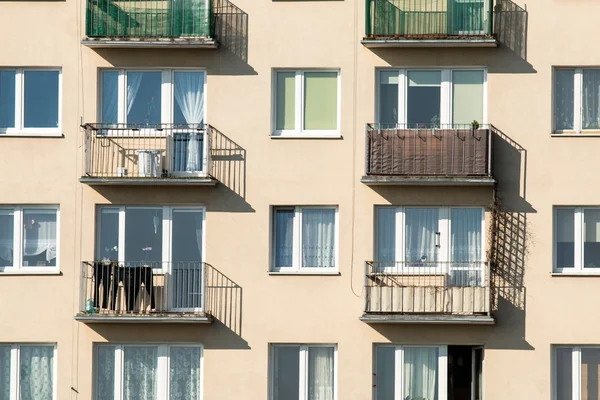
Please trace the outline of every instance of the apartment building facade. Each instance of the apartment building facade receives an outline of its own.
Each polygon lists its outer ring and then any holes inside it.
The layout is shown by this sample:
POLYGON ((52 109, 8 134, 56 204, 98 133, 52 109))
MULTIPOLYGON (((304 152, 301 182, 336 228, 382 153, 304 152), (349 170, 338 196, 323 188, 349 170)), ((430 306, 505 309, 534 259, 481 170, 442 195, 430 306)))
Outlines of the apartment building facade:
POLYGON ((600 194, 593 185, 594 146, 599 132, 599 62, 591 47, 598 4, 551 1, 461 0, 228 1, 224 0, 43 0, 0 2, 0 156, 4 169, 0 208, 0 399, 234 399, 306 400, 361 399, 394 400, 597 399, 600 345, 594 315, 600 194))

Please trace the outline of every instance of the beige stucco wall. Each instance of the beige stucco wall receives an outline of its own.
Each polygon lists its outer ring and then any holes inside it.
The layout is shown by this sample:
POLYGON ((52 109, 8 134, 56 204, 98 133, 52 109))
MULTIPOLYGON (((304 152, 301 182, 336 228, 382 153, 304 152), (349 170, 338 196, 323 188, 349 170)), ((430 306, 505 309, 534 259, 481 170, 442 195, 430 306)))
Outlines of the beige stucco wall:
POLYGON ((247 63, 226 50, 156 49, 90 49, 79 44, 84 29, 85 1, 0 2, 0 66, 53 66, 62 68, 62 138, 0 138, 1 181, 0 204, 60 204, 60 272, 59 276, 0 276, 0 342, 52 342, 58 345, 58 399, 91 399, 93 342, 192 342, 205 344, 204 399, 267 399, 268 343, 338 343, 338 399, 372 399, 372 343, 427 344, 485 344, 484 389, 486 400, 551 398, 551 343, 600 344, 596 314, 598 278, 552 277, 552 206, 557 205, 600 205, 600 189, 596 185, 597 138, 551 138, 551 74, 553 65, 600 65, 600 57, 592 50, 600 4, 533 0, 526 3, 529 14, 526 59, 503 46, 496 49, 368 49, 359 43, 364 31, 364 5, 361 0, 293 2, 238 0, 234 3, 249 15, 247 63), (496 326, 370 326, 358 320, 362 312, 363 265, 373 254, 373 207, 380 204, 487 205, 493 196, 490 188, 368 187, 359 182, 364 170, 364 124, 374 120, 375 68, 384 67, 443 67, 482 66, 488 69, 488 121, 526 150, 526 157, 505 144, 495 152, 499 194, 510 211, 523 214, 530 239, 526 265, 518 264, 514 273, 527 289, 502 302, 496 326), (222 320, 206 326, 101 324, 89 326, 73 320, 78 304, 79 262, 93 257, 96 204, 206 205, 206 261, 243 288, 242 325, 229 328, 222 320), (207 68, 208 122, 246 150, 245 168, 215 187, 89 187, 78 183, 82 168, 82 122, 96 122, 98 67, 184 67, 207 68), (341 140, 271 140, 271 68, 339 68, 341 72, 341 140), (269 276, 269 209, 272 205, 339 205, 339 276, 269 276), (571 20, 570 29, 557 29, 571 20))

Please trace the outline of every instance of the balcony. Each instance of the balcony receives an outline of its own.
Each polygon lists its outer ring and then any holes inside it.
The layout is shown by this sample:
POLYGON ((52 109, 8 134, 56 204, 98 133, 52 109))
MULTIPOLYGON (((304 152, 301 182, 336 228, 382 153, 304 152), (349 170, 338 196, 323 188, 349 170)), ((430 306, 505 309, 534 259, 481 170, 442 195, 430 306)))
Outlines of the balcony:
POLYGON ((74 319, 88 323, 106 322, 141 323, 212 323, 212 317, 204 311, 208 264, 200 262, 115 262, 95 261, 82 263, 80 277, 80 308, 74 319))
POLYGON ((365 311, 360 320, 369 323, 438 323, 461 324, 493 324, 494 320, 491 314, 491 299, 490 270, 488 262, 366 262, 366 286, 365 311))
POLYGON ((217 43, 214 38, 214 29, 213 12, 211 0, 86 0, 86 37, 82 40, 82 44, 92 47, 100 48, 113 47, 175 47, 198 48, 217 48, 217 43))
POLYGON ((367 124, 366 132, 365 176, 361 177, 361 182, 370 185, 392 184, 397 185, 486 186, 494 186, 495 180, 492 176, 492 161, 493 127, 489 125, 474 126, 470 125, 428 125, 424 124, 394 125, 367 124))
POLYGON ((212 160, 211 156, 213 127, 202 124, 168 124, 146 125, 116 124, 85 124, 84 129, 84 174, 79 181, 91 185, 185 185, 214 186, 217 182, 211 175, 212 160))
POLYGON ((493 18, 494 0, 366 0, 366 36, 362 42, 367 47, 375 48, 382 47, 497 47, 498 43, 494 30, 493 18))

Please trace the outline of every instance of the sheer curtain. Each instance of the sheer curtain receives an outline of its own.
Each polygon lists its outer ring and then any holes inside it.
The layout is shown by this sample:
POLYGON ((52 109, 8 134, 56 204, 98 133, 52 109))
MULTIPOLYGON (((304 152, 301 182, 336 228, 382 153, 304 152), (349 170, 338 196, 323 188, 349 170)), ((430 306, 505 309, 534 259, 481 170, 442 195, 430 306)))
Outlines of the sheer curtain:
POLYGON ((406 254, 405 261, 410 262, 414 262, 418 261, 425 262, 433 262, 437 261, 436 233, 438 232, 439 210, 435 208, 408 208, 405 210, 406 254))
POLYGON ((566 69, 564 70, 556 70, 555 75, 555 122, 557 130, 569 130, 574 128, 574 69, 566 69))
POLYGON ((171 347, 170 354, 170 387, 169 400, 200 400, 200 379, 201 375, 200 364, 201 356, 199 348, 187 347, 171 347))
POLYGON ((295 214, 294 210, 276 210, 274 217, 274 241, 273 245, 274 251, 274 268, 277 269, 281 268, 292 267, 293 259, 293 226, 295 214))
POLYGON ((95 400, 114 400, 115 368, 115 346, 106 346, 98 346, 96 356, 97 356, 96 380, 96 389, 95 387, 96 395, 95 400))
POLYGON ((136 98, 143 78, 143 72, 128 72, 127 75, 127 114, 129 114, 136 98))
POLYGON ((0 400, 10 400, 10 374, 11 352, 11 346, 0 346, 0 400))
POLYGON ((23 215, 25 228, 24 237, 24 256, 29 257, 34 256, 38 256, 45 252, 45 256, 46 262, 54 264, 57 253, 56 240, 57 242, 57 219, 55 211, 46 212, 39 210, 24 210, 23 215))
POLYGON ((396 222, 396 208, 382 207, 377 209, 377 241, 376 245, 377 253, 377 260, 380 264, 377 265, 380 267, 393 267, 396 260, 396 222))
POLYGON ((335 266, 335 210, 331 209, 302 209, 302 267, 331 268, 335 266))
POLYGON ((53 380, 54 346, 20 346, 20 377, 19 381, 20 393, 20 400, 53 400, 53 380))
MULTIPOLYGON (((176 104, 183 115, 187 124, 202 124, 204 121, 204 73, 200 72, 176 72, 174 78, 174 95, 176 104)), ((184 168, 180 170, 189 172, 202 171, 203 167, 202 156, 202 148, 203 142, 202 133, 194 132, 187 135, 190 140, 178 141, 180 146, 187 141, 187 151, 185 157, 185 161, 184 168)), ((176 149, 176 155, 182 153, 176 149)), ((180 163, 176 162, 178 165, 184 160, 182 159, 180 163)))
POLYGON ((150 347, 124 346, 124 365, 123 388, 123 400, 156 400, 156 380, 157 358, 157 347, 150 347))
POLYGON ((429 348, 407 347, 404 350, 404 399, 409 400, 437 400, 437 389, 438 379, 437 375, 438 365, 438 349, 434 347, 429 348))
POLYGON ((476 208, 455 208, 451 210, 451 243, 450 254, 452 263, 450 271, 453 285, 462 286, 474 286, 479 285, 483 276, 482 233, 482 226, 483 210, 476 208))
POLYGON ((308 352, 308 361, 309 365, 308 374, 308 400, 333 400, 334 392, 334 349, 331 347, 309 347, 308 352))
POLYGON ((583 129, 600 129, 600 70, 592 69, 583 69, 583 129))

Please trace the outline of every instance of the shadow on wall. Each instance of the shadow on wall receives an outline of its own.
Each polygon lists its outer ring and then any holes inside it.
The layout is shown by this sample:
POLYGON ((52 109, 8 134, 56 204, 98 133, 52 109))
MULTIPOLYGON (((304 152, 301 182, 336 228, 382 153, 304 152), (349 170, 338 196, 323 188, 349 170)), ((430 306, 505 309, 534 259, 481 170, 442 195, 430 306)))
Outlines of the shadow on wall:
POLYGON ((248 60, 248 14, 227 0, 213 0, 214 22, 215 39, 219 42, 220 47, 246 63, 248 60))
POLYGON ((206 283, 205 306, 206 312, 214 317, 221 324, 235 334, 242 337, 242 287, 237 284, 211 265, 206 264, 206 283))
POLYGON ((528 13, 526 9, 521 7, 509 0, 497 0, 494 12, 495 16, 494 21, 494 31, 499 42, 524 60, 527 60, 527 40, 528 18, 528 13))

